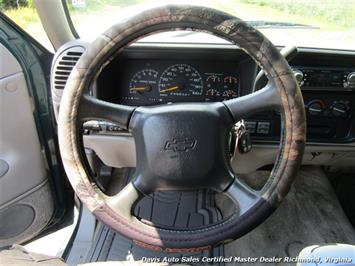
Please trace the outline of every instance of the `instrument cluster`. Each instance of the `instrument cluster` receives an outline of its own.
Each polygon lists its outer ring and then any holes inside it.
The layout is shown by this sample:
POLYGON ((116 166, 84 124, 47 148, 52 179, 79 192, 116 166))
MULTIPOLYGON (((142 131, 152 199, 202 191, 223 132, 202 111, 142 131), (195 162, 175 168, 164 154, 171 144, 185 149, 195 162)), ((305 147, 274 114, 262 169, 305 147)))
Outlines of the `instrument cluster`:
POLYGON ((124 67, 120 68, 116 68, 118 78, 117 91, 117 102, 129 105, 149 105, 173 102, 210 102, 221 101, 238 97, 239 95, 239 84, 238 65, 228 62, 213 62, 209 61, 205 62, 197 61, 185 62, 155 60, 149 61, 137 60, 130 60, 124 63, 124 67))

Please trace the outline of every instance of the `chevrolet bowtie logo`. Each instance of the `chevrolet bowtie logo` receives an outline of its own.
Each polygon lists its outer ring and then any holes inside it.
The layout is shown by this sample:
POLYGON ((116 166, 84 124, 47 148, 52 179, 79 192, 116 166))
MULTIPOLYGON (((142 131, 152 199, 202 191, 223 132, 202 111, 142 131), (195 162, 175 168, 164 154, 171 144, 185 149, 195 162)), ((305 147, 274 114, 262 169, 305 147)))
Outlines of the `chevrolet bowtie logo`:
POLYGON ((195 148, 197 141, 198 140, 193 139, 186 138, 182 139, 175 139, 166 141, 164 148, 164 150, 171 150, 175 152, 180 152, 184 151, 186 152, 195 148))

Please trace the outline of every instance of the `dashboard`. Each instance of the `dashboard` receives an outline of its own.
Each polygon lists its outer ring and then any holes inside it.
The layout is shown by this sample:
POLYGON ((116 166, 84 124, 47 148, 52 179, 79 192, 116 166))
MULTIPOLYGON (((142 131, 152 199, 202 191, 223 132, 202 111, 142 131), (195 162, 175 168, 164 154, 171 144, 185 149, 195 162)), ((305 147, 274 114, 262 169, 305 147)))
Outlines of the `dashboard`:
MULTIPOLYGON (((248 55, 241 50, 229 49, 186 48, 182 49, 165 47, 129 47, 104 68, 97 81, 96 97, 111 102, 135 106, 162 104, 174 102, 206 102, 223 101, 252 93, 256 75, 260 69, 248 55)), ((308 129, 307 140, 314 142, 327 142, 338 143, 351 142, 355 140, 354 112, 355 96, 355 65, 352 58, 346 57, 342 59, 331 54, 304 53, 296 56, 290 63, 303 93, 307 118, 308 129)), ((247 128, 255 141, 278 141, 281 135, 280 116, 277 112, 271 111, 253 115, 245 118, 247 128)), ((265 85, 267 81, 266 77, 259 85, 265 85)))
MULTIPOLYGON (((101 71, 91 89, 93 96, 109 102, 137 106, 164 104, 175 102, 213 102, 239 97, 252 93, 256 83, 261 88, 268 81, 265 77, 259 82, 255 82, 260 69, 244 51, 231 45, 210 44, 206 45, 190 44, 155 44, 145 43, 130 46, 111 59, 101 71)), ((304 163, 320 165, 353 165, 355 153, 355 53, 349 51, 321 50, 300 48, 298 53, 289 63, 301 88, 304 100, 307 122, 307 142, 304 163)), ((252 151, 233 162, 232 167, 239 173, 248 173, 266 165, 274 163, 282 130, 280 120, 280 114, 274 111, 267 111, 245 117, 244 121, 251 136, 253 147, 252 151)), ((115 125, 101 121, 92 121, 96 123, 84 125, 84 146, 95 151, 105 164, 116 167, 135 167, 134 143, 129 133, 115 125)), ((51 86, 54 111, 57 116, 65 83, 62 69, 72 68, 85 50, 88 43, 77 40, 63 46, 56 54, 52 67, 51 86)))
MULTIPOLYGON (((136 106, 163 104, 178 102, 209 102, 222 101, 246 95, 252 93, 254 89, 259 89, 268 82, 265 76, 263 81, 257 83, 260 87, 254 88, 256 77, 260 69, 250 57, 242 50, 230 45, 207 45, 185 44, 167 45, 137 44, 124 49, 121 53, 111 59, 101 71, 92 89, 93 95, 100 99, 110 102, 136 106)), ((353 52, 326 50, 300 49, 299 53, 289 62, 300 85, 304 100, 307 119, 307 141, 313 143, 355 143, 355 56, 353 52)), ((278 143, 282 130, 280 124, 280 114, 272 111, 255 114, 244 118, 248 130, 252 136, 253 142, 272 143, 278 143)), ((59 51, 57 67, 60 71, 64 64, 73 65, 73 62, 65 62, 65 60, 77 60, 85 49, 87 43, 76 41, 59 51)), ((62 77, 56 79, 54 74, 52 92, 54 106, 59 107, 61 92, 64 87, 62 77)), ((55 64, 52 71, 56 71, 55 64)))

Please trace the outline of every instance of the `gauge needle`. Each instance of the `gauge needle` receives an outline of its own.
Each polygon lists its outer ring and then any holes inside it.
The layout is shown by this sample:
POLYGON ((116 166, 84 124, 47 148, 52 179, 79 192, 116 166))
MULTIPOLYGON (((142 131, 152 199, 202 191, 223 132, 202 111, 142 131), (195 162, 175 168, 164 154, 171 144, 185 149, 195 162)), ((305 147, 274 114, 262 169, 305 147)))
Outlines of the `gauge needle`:
POLYGON ((175 87, 171 87, 166 89, 160 90, 160 93, 162 93, 174 91, 178 89, 180 87, 178 86, 173 86, 175 87))
POLYGON ((138 87, 136 88, 131 88, 128 90, 133 91, 145 91, 146 89, 146 87, 138 87))

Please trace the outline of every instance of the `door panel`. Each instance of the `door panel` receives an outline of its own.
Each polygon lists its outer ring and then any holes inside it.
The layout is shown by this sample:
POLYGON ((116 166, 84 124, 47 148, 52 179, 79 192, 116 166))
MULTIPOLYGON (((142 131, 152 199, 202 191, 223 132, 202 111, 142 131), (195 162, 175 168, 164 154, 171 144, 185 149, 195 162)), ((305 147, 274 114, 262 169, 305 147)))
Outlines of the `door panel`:
POLYGON ((26 241, 36 235, 47 225, 51 218, 54 210, 53 199, 48 180, 48 173, 43 155, 33 114, 34 106, 28 92, 28 90, 24 74, 17 60, 4 46, 0 44, 0 166, 0 211, 0 246, 26 241))

